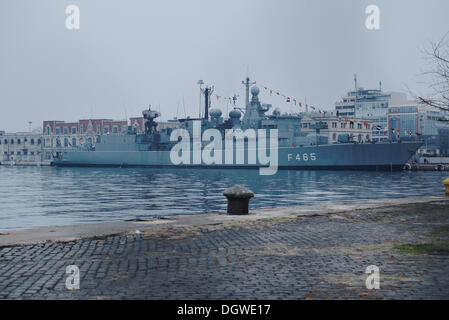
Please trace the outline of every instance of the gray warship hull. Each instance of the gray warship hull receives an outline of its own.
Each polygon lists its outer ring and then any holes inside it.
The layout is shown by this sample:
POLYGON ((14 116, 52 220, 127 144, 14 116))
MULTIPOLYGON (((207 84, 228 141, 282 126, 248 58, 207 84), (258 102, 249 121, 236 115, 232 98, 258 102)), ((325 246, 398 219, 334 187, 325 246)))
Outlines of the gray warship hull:
MULTIPOLYGON (((401 170, 405 164, 423 143, 417 142, 376 143, 354 144, 355 143, 297 147, 279 147, 278 152, 278 169, 305 170, 383 170, 401 170)), ((173 164, 170 158, 170 151, 144 151, 128 150, 65 151, 59 157, 55 157, 53 164, 57 166, 87 166, 110 167, 127 167, 188 168, 225 169, 255 169, 265 167, 259 163, 253 164, 248 163, 248 157, 245 157, 244 163, 224 164, 224 155, 221 164, 206 164, 202 161, 197 164, 183 164, 177 165, 173 164)), ((191 151, 190 159, 194 158, 191 151)))

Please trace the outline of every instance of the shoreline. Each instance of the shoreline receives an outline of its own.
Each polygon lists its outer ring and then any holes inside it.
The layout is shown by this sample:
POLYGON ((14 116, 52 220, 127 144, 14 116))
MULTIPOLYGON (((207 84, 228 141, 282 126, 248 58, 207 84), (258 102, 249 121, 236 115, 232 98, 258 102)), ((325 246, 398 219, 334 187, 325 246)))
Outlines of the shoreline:
POLYGON ((92 239, 128 233, 143 232, 150 230, 183 227, 202 226, 280 218, 288 218, 312 216, 338 216, 338 213, 387 207, 392 207, 416 203, 449 202, 449 197, 438 195, 439 196, 410 197, 391 199, 374 200, 359 202, 346 202, 284 207, 250 210, 250 215, 238 216, 232 216, 225 213, 194 214, 135 221, 115 221, 59 226, 40 227, 27 229, 0 229, 0 248, 5 247, 28 245, 49 242, 69 242, 84 239, 92 239))

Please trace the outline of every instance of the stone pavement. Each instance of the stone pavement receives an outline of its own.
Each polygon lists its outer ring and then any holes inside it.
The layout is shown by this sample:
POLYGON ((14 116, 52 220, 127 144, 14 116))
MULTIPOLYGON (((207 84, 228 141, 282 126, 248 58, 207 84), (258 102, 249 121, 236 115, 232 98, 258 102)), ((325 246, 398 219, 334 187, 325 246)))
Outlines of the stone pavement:
POLYGON ((148 230, 61 243, 51 242, 27 245, 0 247, 0 299, 6 299, 386 299, 449 299, 449 251, 428 252, 420 255, 400 253, 392 246, 405 243, 437 243, 446 245, 449 238, 449 202, 440 200, 427 203, 418 203, 334 213, 218 223, 213 225, 156 227, 148 230), (365 285, 366 267, 376 265, 380 270, 380 290, 368 290, 365 285), (66 268, 70 265, 78 265, 80 272, 80 290, 66 289, 66 268))

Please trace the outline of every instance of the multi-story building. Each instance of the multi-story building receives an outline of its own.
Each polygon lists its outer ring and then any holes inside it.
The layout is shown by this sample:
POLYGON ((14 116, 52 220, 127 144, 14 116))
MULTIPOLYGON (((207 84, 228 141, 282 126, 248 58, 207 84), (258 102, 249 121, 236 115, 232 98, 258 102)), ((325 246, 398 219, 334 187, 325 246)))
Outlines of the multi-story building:
POLYGON ((307 133, 307 132, 311 133, 319 131, 320 135, 327 135, 329 143, 335 143, 339 141, 339 136, 346 135, 354 142, 367 142, 372 141, 372 124, 369 120, 352 117, 345 117, 332 115, 325 115, 318 113, 303 113, 301 123, 301 131, 307 133))
POLYGON ((347 96, 343 97, 341 101, 335 103, 335 106, 336 114, 345 117, 351 116, 349 117, 354 117, 355 113, 355 100, 356 98, 355 91, 351 91, 347 93, 347 96))
POLYGON ((441 149, 444 148, 444 141, 447 141, 447 130, 449 129, 448 116, 448 112, 437 110, 422 104, 411 104, 396 106, 389 108, 388 117, 388 133, 389 139, 394 140, 398 139, 405 140, 411 140, 420 139, 424 140, 424 145, 418 150, 418 154, 423 155, 440 155, 441 149))
POLYGON ((362 87, 358 87, 357 90, 351 91, 347 93, 347 96, 342 98, 342 101, 336 103, 336 114, 343 117, 355 117, 367 120, 373 123, 376 130, 372 130, 372 136, 374 141, 384 141, 388 139, 387 134, 387 115, 391 94, 387 93, 383 93, 381 89, 372 89, 366 90, 362 87))
POLYGON ((5 133, 3 130, 0 134, 0 163, 10 162, 19 163, 25 163, 42 162, 43 158, 43 142, 42 135, 28 132, 26 133, 5 133))
POLYGON ((406 105, 415 102, 407 100, 407 96, 405 93, 397 92, 383 92, 380 84, 379 89, 366 89, 357 86, 357 82, 355 77, 355 90, 349 91, 345 97, 343 97, 341 101, 335 103, 335 108, 337 116, 348 117, 355 117, 367 120, 369 120, 373 125, 372 137, 373 141, 387 141, 390 139, 388 121, 388 111, 390 106, 406 105))

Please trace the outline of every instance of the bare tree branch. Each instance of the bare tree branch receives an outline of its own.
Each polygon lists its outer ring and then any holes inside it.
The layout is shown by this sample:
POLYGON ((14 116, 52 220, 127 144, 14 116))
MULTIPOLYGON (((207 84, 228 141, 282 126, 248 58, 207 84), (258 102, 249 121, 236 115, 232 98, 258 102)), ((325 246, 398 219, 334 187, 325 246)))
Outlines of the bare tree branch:
POLYGON ((437 108, 437 109, 449 111, 449 42, 448 31, 438 42, 431 42, 428 48, 424 48, 422 51, 424 60, 430 64, 431 68, 420 75, 426 77, 426 85, 433 90, 433 93, 426 97, 417 97, 419 101, 429 106, 437 108))

